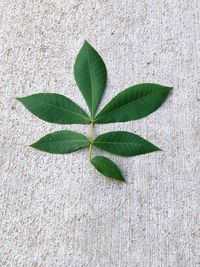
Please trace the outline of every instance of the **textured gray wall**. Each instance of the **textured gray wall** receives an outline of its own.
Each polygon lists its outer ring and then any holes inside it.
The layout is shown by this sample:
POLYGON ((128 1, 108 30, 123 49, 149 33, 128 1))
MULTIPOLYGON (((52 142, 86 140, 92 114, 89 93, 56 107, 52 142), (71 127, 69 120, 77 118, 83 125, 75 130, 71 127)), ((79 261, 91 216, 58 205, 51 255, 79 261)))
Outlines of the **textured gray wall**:
MULTIPOLYGON (((63 267, 68 266, 111 267, 144 267, 193 267, 200 266, 199 191, 199 158, 200 64, 200 2, 196 0, 178 0, 174 1, 162 0, 87 0, 83 1, 79 0, 1 0, 0 46, 1 54, 0 106, 1 112, 0 141, 0 266, 13 267, 63 267), (76 86, 73 76, 73 63, 85 38, 99 51, 107 64, 109 79, 106 93, 104 95, 101 107, 117 93, 128 86, 142 82, 153 82, 173 86, 174 92, 160 109, 146 118, 132 122, 95 126, 95 135, 111 130, 128 130, 139 134, 161 147, 165 151, 132 158, 112 157, 122 169, 128 183, 122 185, 106 179, 96 172, 88 161, 88 151, 84 150, 64 156, 45 154, 26 146, 50 131, 61 129, 70 129, 89 134, 89 127, 80 125, 64 126, 49 124, 40 120, 32 115, 14 99, 18 96, 24 96, 38 92, 55 92, 67 95, 86 109, 84 101, 76 86)), ((100 153, 95 149, 94 154, 100 153)))

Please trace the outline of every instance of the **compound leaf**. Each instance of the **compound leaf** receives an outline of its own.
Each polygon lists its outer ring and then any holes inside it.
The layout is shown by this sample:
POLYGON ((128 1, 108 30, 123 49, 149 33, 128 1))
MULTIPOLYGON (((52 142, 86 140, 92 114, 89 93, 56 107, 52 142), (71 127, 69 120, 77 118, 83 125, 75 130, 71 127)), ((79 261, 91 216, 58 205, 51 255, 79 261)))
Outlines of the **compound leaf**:
POLYGON ((65 130, 60 130, 62 131, 57 131, 46 135, 30 146, 39 150, 47 152, 54 154, 62 154, 69 153, 88 146, 89 145, 89 141, 87 137, 82 134, 73 131, 65 130))
POLYGON ((85 41, 76 59, 74 67, 74 74, 76 82, 89 108, 92 118, 94 118, 95 112, 100 101, 102 95, 105 89, 106 81, 107 77, 106 68, 104 63, 102 59, 95 49, 86 41, 85 41))
POLYGON ((123 91, 114 97, 103 109, 97 116, 95 119, 95 123, 103 123, 122 122, 139 119, 144 117, 148 115, 157 109, 165 100, 167 96, 172 88, 156 84, 146 83, 144 84, 139 84, 131 87, 123 91))
POLYGON ((102 174, 107 177, 118 180, 119 181, 125 182, 125 180, 122 175, 121 172, 115 163, 109 159, 103 156, 96 156, 90 161, 93 166, 102 174))
POLYGON ((18 98, 17 99, 32 113, 36 116, 45 121, 53 123, 64 124, 86 124, 90 122, 90 120, 87 114, 78 105, 68 98, 62 95, 54 93, 37 93, 39 94, 34 94, 26 97, 18 98))
POLYGON ((117 155, 125 156, 129 157, 152 152, 160 150, 160 149, 151 143, 139 136, 135 134, 129 132, 121 131, 113 131, 115 132, 110 132, 103 134, 99 136, 94 140, 93 145, 101 149, 117 155))

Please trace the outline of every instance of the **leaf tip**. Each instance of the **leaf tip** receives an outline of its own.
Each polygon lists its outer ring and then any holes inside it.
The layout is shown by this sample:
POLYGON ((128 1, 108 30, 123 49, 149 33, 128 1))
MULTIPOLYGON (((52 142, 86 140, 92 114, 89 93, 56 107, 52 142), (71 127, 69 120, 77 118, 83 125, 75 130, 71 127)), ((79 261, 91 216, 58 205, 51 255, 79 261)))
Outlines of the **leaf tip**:
POLYGON ((84 45, 89 45, 90 47, 90 44, 87 39, 84 39, 84 45))
POLYGON ((122 175, 121 179, 118 179, 118 181, 126 184, 126 181, 124 177, 122 175))
POLYGON ((24 100, 27 98, 25 97, 16 97, 16 101, 17 100, 24 105, 24 100))
POLYGON ((28 147, 35 148, 36 148, 36 143, 32 143, 34 144, 29 144, 28 147))
POLYGON ((22 97, 16 97, 15 99, 21 102, 21 100, 24 98, 22 97))
POLYGON ((174 87, 166 87, 167 92, 168 94, 172 92, 173 88, 174 87))
POLYGON ((88 40, 85 39, 84 42, 83 47, 90 48, 94 49, 92 45, 90 44, 88 40))
POLYGON ((155 151, 159 151, 157 152, 162 151, 164 150, 156 146, 155 147, 155 151))

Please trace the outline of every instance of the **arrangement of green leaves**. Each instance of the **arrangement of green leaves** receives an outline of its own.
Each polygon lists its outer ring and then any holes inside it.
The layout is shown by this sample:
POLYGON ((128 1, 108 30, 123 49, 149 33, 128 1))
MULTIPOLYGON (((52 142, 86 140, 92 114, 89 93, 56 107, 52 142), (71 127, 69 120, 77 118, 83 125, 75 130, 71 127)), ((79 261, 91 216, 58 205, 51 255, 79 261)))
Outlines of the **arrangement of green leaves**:
POLYGON ((94 146, 98 148, 117 155, 129 157, 161 150, 159 148, 141 137, 133 133, 122 131, 115 131, 106 133, 99 136, 93 140, 93 128, 95 124, 99 124, 130 121, 142 118, 153 112, 164 102, 172 88, 156 84, 149 83, 139 84, 126 89, 117 95, 96 115, 97 108, 105 89, 107 77, 106 67, 102 59, 95 49, 86 41, 85 41, 76 59, 74 67, 74 74, 76 82, 88 106, 90 112, 90 116, 78 105, 70 99, 62 95, 54 93, 40 93, 21 98, 17 98, 26 108, 36 116, 43 120, 51 123, 66 124, 90 124, 90 135, 89 139, 82 134, 73 131, 65 130, 57 131, 46 135, 30 146, 49 153, 62 154, 69 153, 85 147, 89 147, 89 160, 96 169, 105 176, 121 181, 125 180, 120 170, 114 162, 106 157, 102 156, 98 156, 92 157, 92 147, 94 146))

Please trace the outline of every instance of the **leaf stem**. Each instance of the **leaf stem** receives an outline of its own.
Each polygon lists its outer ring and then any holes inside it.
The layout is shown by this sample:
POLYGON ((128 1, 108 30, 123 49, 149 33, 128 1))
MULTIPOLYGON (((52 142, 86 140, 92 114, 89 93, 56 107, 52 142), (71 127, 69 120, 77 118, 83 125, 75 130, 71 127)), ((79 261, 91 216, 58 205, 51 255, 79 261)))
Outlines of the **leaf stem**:
POLYGON ((90 129, 90 137, 89 141, 90 139, 89 152, 89 161, 91 161, 92 157, 92 150, 93 136, 93 132, 94 120, 91 120, 90 129))

